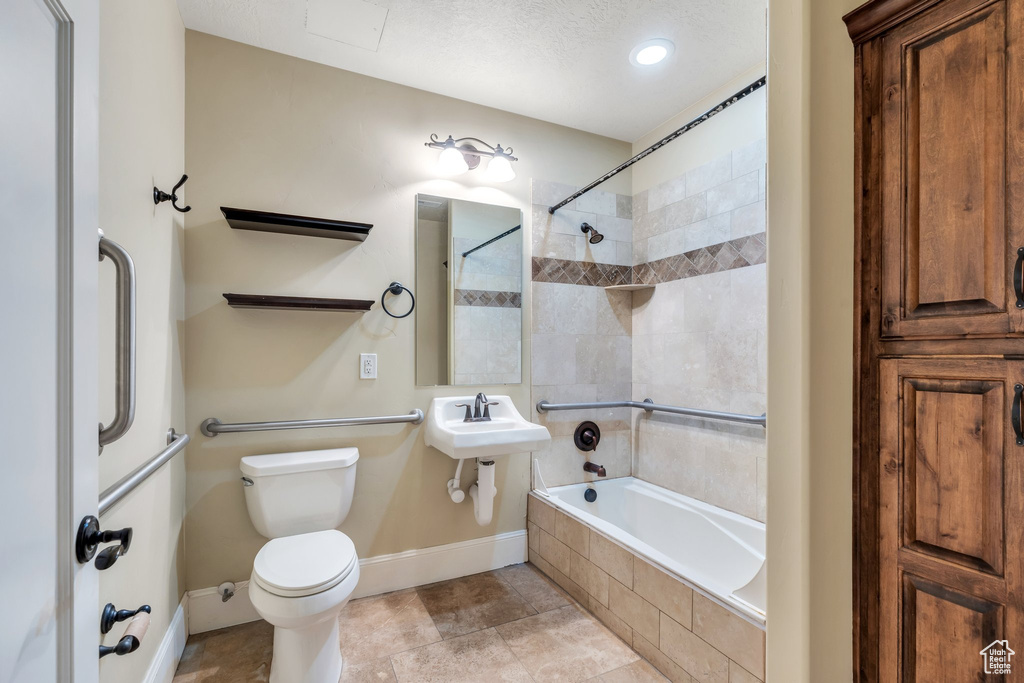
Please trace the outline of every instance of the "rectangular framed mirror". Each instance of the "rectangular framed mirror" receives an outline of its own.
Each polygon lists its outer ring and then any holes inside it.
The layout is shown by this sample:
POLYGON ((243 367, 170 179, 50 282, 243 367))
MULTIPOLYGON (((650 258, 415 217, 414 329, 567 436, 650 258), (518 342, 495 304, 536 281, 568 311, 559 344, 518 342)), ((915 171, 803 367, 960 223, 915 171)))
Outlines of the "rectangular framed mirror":
POLYGON ((518 384, 522 382, 522 326, 523 244, 522 213, 520 209, 421 194, 416 197, 416 383, 421 386, 518 384))

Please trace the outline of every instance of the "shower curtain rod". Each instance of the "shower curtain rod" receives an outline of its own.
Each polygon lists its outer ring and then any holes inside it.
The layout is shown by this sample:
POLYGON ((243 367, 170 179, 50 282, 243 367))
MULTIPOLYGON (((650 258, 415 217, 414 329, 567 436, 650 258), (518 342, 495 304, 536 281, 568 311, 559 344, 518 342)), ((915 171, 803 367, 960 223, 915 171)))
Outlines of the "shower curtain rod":
POLYGON ((766 85, 767 77, 763 76, 745 88, 668 135, 586 186, 572 194, 560 202, 548 208, 549 214, 553 214, 559 209, 588 192, 667 144, 729 107, 766 85))
POLYGON ((509 230, 467 251, 462 253, 462 257, 467 257, 472 253, 487 246, 492 243, 497 241, 520 230, 522 226, 520 224, 509 230))

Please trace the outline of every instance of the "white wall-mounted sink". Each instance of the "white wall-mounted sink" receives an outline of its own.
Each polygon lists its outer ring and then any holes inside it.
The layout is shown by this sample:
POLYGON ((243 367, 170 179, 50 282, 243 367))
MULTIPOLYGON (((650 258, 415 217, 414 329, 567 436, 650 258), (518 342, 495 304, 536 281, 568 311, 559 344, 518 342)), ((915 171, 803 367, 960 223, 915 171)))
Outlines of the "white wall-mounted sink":
POLYGON ((509 396, 497 395, 488 397, 489 401, 498 405, 490 405, 491 421, 464 422, 466 409, 455 404, 474 405, 475 397, 453 397, 435 398, 428 409, 424 437, 426 445, 433 447, 457 460, 473 458, 488 459, 499 456, 537 450, 550 442, 551 437, 546 427, 529 422, 518 412, 509 396))

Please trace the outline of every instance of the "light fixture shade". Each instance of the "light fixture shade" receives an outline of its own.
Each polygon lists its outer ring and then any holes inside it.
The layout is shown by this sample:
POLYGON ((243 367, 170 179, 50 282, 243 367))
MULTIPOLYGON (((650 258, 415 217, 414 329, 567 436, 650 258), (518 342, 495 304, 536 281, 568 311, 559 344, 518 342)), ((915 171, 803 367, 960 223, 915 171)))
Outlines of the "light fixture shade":
POLYGON ((455 146, 451 146, 443 149, 438 159, 437 172, 442 175, 447 176, 454 176, 467 172, 469 167, 462 153, 455 146))
POLYGON ((490 161, 485 172, 485 179, 491 182, 507 182, 514 179, 516 175, 508 158, 503 155, 495 155, 490 161))

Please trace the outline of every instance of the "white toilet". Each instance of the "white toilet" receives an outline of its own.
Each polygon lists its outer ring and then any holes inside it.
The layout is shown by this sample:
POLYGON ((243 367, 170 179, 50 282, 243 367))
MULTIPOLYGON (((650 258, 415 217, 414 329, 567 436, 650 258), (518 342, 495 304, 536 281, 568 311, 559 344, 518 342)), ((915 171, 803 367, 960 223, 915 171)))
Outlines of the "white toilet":
POLYGON ((359 578, 358 560, 352 540, 336 529, 348 515, 353 497, 358 451, 356 447, 242 457, 241 461, 247 510, 258 532, 270 539, 256 555, 248 594, 258 614, 275 627, 270 683, 338 683, 343 665, 339 641, 338 616, 352 595, 359 578))

